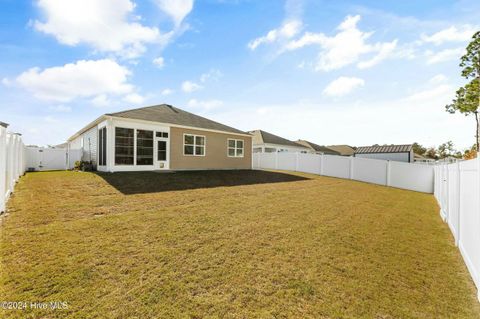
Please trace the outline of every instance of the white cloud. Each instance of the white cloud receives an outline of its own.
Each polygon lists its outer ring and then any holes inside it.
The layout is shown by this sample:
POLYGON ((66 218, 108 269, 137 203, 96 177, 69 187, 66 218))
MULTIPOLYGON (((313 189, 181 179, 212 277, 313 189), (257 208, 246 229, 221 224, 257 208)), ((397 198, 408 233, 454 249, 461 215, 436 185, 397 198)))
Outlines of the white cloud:
POLYGON ((177 27, 179 26, 188 14, 193 10, 194 0, 157 0, 155 1, 162 11, 163 11, 171 17, 177 27))
POLYGON ((3 78, 2 80, 2 84, 7 87, 11 86, 12 83, 11 82, 8 78, 3 78))
POLYGON ((442 50, 438 52, 434 52, 430 50, 426 51, 425 56, 426 54, 427 60, 427 64, 434 64, 449 61, 456 60, 460 60, 461 56, 465 54, 465 49, 462 47, 458 47, 460 48, 446 49, 442 50))
POLYGON ((132 93, 127 95, 122 99, 125 101, 125 102, 137 105, 144 103, 145 99, 145 98, 137 93, 132 93))
POLYGON ((367 43, 368 39, 372 36, 373 32, 364 32, 358 29, 357 25, 361 18, 358 14, 355 16, 347 16, 343 22, 337 27, 338 33, 330 37, 322 33, 317 33, 307 32, 298 39, 291 41, 285 45, 285 50, 295 50, 312 45, 317 45, 321 48, 315 68, 318 71, 329 71, 341 68, 351 64, 356 63, 359 68, 366 68, 371 67, 392 56, 397 45, 397 39, 390 42, 367 43), (360 61, 361 57, 368 54, 374 54, 368 60, 360 61))
POLYGON ((191 93, 195 91, 199 90, 203 88, 204 87, 194 82, 190 81, 184 81, 181 87, 183 91, 187 93, 191 93))
POLYGON ((173 94, 175 92, 171 89, 167 88, 161 91, 161 95, 166 96, 173 94))
POLYGON ((428 43, 432 43, 436 45, 440 45, 447 42, 465 42, 471 39, 474 33, 478 30, 478 26, 467 25, 469 24, 458 27, 454 26, 450 26, 450 27, 437 32, 431 35, 427 35, 423 34, 421 37, 422 41, 428 43))
POLYGON ((416 92, 405 98, 405 100, 411 103, 422 104, 429 103, 433 101, 439 101, 440 105, 446 104, 453 96, 454 91, 452 86, 448 84, 442 84, 424 90, 422 91, 416 92))
POLYGON ((395 41, 377 44, 375 45, 377 51, 378 49, 378 53, 370 59, 368 60, 359 62, 357 65, 359 69, 364 69, 369 68, 381 62, 391 56, 392 56, 392 54, 395 50, 397 46, 397 40, 393 40, 395 41))
POLYGON ((34 21, 35 30, 54 36, 60 43, 71 46, 85 43, 102 52, 113 52, 127 58, 137 57, 144 52, 146 43, 165 41, 156 27, 148 27, 134 21, 132 16, 135 6, 131 0, 85 0, 81 1, 71 0, 40 0, 36 3, 45 15, 45 21, 34 21))
POLYGON ((188 106, 192 108, 199 108, 204 110, 207 111, 220 107, 223 105, 223 101, 212 99, 214 100, 209 100, 201 101, 194 99, 190 99, 188 103, 188 106))
POLYGON ((202 74, 200 77, 200 82, 203 83, 204 83, 210 80, 214 81, 218 81, 223 75, 224 74, 220 71, 216 69, 211 69, 211 70, 207 72, 202 74))
POLYGON ((350 93, 356 89, 365 85, 365 81, 362 79, 354 77, 344 77, 342 76, 333 81, 325 88, 323 92, 325 95, 335 97, 344 96, 350 93))
POLYGON ((158 57, 156 58, 152 61, 154 65, 155 65, 160 69, 162 69, 165 65, 165 61, 163 57, 158 57))
POLYGON ((443 83, 447 81, 449 79, 443 74, 438 74, 434 76, 429 80, 429 83, 434 85, 443 83))
POLYGON ((64 113, 73 111, 71 110, 73 109, 69 106, 67 106, 60 104, 61 105, 51 106, 50 105, 49 110, 56 112, 62 112, 64 113))
POLYGON ((111 105, 112 101, 109 99, 108 98, 106 94, 100 94, 92 99, 91 102, 94 106, 99 107, 105 107, 109 105, 111 105))
POLYGON ((131 72, 126 68, 109 59, 101 60, 82 60, 62 66, 47 68, 43 70, 37 67, 24 72, 15 79, 15 83, 21 87, 31 92, 36 97, 40 99, 64 102, 68 102, 76 98, 83 97, 92 97, 103 94, 125 95, 133 92, 134 86, 126 81, 131 72))
POLYGON ((253 50, 257 49, 259 45, 265 44, 272 43, 283 40, 287 40, 293 37, 299 33, 302 27, 302 23, 298 20, 290 20, 292 21, 287 21, 280 27, 276 29, 271 30, 264 36, 257 38, 253 40, 248 43, 248 48, 253 51, 253 50))

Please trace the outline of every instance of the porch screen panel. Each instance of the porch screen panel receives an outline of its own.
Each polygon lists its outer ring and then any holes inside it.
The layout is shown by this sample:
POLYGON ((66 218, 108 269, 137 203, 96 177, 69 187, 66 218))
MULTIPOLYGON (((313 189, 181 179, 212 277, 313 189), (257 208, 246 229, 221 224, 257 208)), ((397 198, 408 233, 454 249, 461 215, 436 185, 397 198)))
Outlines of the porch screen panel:
POLYGON ((137 154, 136 165, 153 165, 153 131, 137 130, 137 154))
POLYGON ((115 127, 115 165, 134 165, 134 129, 123 128, 115 127))
POLYGON ((99 162, 98 162, 100 166, 105 166, 106 164, 106 150, 107 132, 106 127, 105 127, 99 130, 99 141, 98 145, 99 151, 98 150, 99 158, 99 162))

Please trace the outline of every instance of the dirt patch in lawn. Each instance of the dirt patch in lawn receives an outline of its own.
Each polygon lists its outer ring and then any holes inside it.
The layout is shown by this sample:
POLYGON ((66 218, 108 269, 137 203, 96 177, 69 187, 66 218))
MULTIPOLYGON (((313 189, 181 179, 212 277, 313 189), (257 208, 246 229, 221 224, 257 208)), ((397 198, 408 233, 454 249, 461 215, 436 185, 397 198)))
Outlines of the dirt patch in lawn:
POLYGON ((447 227, 440 219, 435 201, 431 195, 338 179, 302 174, 255 172, 224 172, 167 173, 136 173, 107 175, 91 173, 53 172, 27 174, 18 184, 1 228, 0 265, 0 300, 35 302, 63 301, 69 304, 65 310, 0 310, 0 318, 202 318, 206 317, 255 318, 479 318, 480 312, 475 289, 447 227), (197 186, 169 188, 174 183, 197 186))

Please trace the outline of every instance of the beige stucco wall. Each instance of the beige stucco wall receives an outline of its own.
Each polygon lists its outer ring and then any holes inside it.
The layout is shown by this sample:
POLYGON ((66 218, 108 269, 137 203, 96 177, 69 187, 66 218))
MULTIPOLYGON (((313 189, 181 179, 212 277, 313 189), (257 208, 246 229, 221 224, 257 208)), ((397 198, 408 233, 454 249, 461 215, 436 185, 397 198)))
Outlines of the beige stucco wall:
POLYGON ((213 132, 198 130, 171 127, 170 132, 170 168, 175 170, 188 169, 252 169, 252 144, 251 137, 239 135, 213 132), (194 134, 206 136, 206 149, 205 156, 183 156, 183 134, 194 134), (227 138, 241 139, 244 140, 244 157, 240 158, 227 157, 227 138))

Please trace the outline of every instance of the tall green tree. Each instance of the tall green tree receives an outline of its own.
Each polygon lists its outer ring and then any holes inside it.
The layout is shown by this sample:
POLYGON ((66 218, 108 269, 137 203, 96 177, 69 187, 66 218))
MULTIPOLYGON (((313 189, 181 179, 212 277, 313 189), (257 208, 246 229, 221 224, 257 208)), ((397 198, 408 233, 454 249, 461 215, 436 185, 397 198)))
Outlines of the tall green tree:
POLYGON ((415 154, 424 155, 426 153, 427 149, 427 148, 416 142, 414 142, 413 145, 413 150, 415 154))
POLYGON ((452 113, 456 113, 457 111, 467 116, 472 114, 475 116, 476 124, 476 146, 479 150, 480 138, 480 125, 479 121, 480 99, 480 30, 473 35, 472 40, 466 48, 467 51, 465 55, 461 57, 461 61, 460 66, 462 69, 461 75, 468 80, 471 80, 465 86, 458 89, 456 93, 456 98, 448 105, 446 107, 447 112, 452 113))

